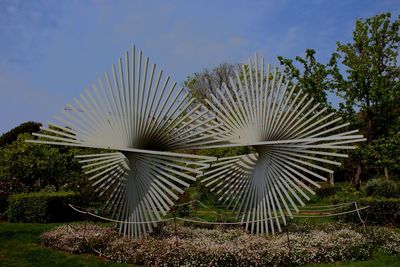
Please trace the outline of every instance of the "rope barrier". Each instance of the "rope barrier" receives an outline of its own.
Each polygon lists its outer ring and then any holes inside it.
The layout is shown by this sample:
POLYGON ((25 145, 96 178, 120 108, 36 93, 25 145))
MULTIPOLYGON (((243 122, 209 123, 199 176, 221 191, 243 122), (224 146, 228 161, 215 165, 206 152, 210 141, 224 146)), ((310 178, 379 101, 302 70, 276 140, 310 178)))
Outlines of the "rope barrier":
MULTIPOLYGON (((69 204, 70 207, 76 211, 82 214, 87 214, 103 220, 119 223, 130 224, 146 224, 164 222, 174 220, 178 220, 183 221, 203 224, 220 225, 240 225, 252 223, 262 222, 274 220, 278 218, 282 218, 283 216, 277 216, 270 218, 259 220, 250 221, 242 222, 244 221, 238 222, 213 222, 196 220, 178 217, 169 218, 161 220, 142 222, 133 222, 121 221, 108 218, 86 211, 80 210, 73 206, 74 205, 69 204)), ((314 218, 331 217, 343 215, 355 212, 357 212, 361 221, 363 222, 359 213, 359 211, 369 208, 371 206, 367 206, 359 208, 356 204, 356 209, 339 213, 331 214, 311 215, 313 216, 305 215, 298 215, 286 216, 285 217, 296 218, 314 218)))
POLYGON ((178 206, 182 206, 197 202, 198 203, 204 207, 208 209, 209 209, 211 208, 205 205, 205 204, 198 200, 194 200, 184 203, 174 205, 175 207, 178 206))
POLYGON ((353 201, 354 202, 349 202, 336 204, 332 205, 325 205, 313 206, 303 207, 304 209, 319 208, 332 207, 343 206, 347 205, 352 204, 355 202, 353 201))
MULTIPOLYGON (((299 209, 299 212, 318 211, 325 211, 336 210, 341 208, 345 206, 349 206, 355 203, 356 202, 345 202, 347 203, 342 203, 331 205, 320 205, 314 206, 302 207, 302 209, 299 209), (313 209, 316 208, 325 208, 326 206, 326 209, 313 209)), ((198 200, 193 200, 191 201, 175 205, 173 206, 182 206, 191 204, 196 202, 198 203, 205 208, 210 209, 212 209, 211 208, 205 205, 205 204, 198 200)), ((296 211, 293 209, 291 209, 291 211, 296 211)))
MULTIPOLYGON (((302 211, 324 211, 335 210, 341 208, 341 207, 351 205, 355 203, 356 202, 345 202, 347 203, 342 203, 331 205, 318 205, 314 206, 302 207, 302 209, 300 209, 300 213, 302 211), (313 208, 315 208, 326 208, 328 209, 323 209, 317 210, 313 208)), ((205 205, 205 204, 198 200, 193 200, 191 201, 175 205, 173 206, 182 206, 191 204, 196 202, 198 203, 205 208, 210 209, 212 209, 211 208, 205 205)), ((293 209, 291 209, 291 211, 296 211, 293 209)))
MULTIPOLYGON (((344 203, 339 206, 340 205, 332 205, 331 208, 321 209, 313 209, 314 207, 303 208, 298 210, 301 212, 318 212, 331 211, 340 209, 346 206, 349 206, 354 204, 356 202, 350 202, 348 203, 344 203)), ((291 211, 296 211, 293 209, 291 209, 291 211)), ((317 208, 319 206, 314 206, 317 208)))
POLYGON ((360 209, 359 210, 358 206, 356 202, 354 202, 355 207, 357 211, 357 214, 363 226, 364 230, 366 230, 366 221, 362 219, 361 215, 359 211, 360 209))
POLYGON ((92 213, 87 211, 83 211, 78 209, 71 204, 68 204, 72 209, 82 214, 86 214, 104 220, 112 222, 128 224, 140 224, 157 223, 161 222, 170 221, 174 219, 175 218, 169 218, 160 220, 144 222, 133 222, 121 221, 108 218, 95 214, 92 213))

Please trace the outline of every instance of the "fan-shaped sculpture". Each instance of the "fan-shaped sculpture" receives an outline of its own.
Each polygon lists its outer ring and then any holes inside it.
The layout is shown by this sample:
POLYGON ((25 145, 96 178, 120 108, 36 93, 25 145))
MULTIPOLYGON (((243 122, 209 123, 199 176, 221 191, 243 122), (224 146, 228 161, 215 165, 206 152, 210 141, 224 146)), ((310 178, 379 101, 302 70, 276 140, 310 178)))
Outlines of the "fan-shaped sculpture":
POLYGON ((314 179, 321 181, 328 180, 323 174, 333 174, 332 170, 323 165, 339 165, 341 164, 328 158, 335 157, 347 157, 347 155, 335 152, 335 150, 356 148, 347 144, 365 140, 362 135, 355 135, 356 131, 343 131, 350 123, 339 123, 342 118, 334 118, 334 113, 328 112, 326 107, 321 108, 319 103, 313 105, 313 99, 294 86, 289 87, 289 81, 284 81, 284 75, 275 70, 272 75, 269 64, 265 74, 263 60, 258 60, 257 55, 253 63, 250 59, 247 66, 243 65, 241 73, 236 72, 236 77, 230 79, 230 91, 226 85, 209 98, 205 100, 216 114, 217 118, 226 134, 224 142, 231 144, 215 145, 211 147, 252 146, 256 153, 220 159, 211 165, 211 169, 204 173, 202 180, 213 191, 220 195, 219 199, 237 211, 249 231, 259 233, 281 231, 280 220, 286 225, 286 216, 292 216, 292 210, 299 211, 297 204, 304 206, 304 199, 309 200, 309 194, 315 194, 311 187, 321 187, 314 179))
POLYGON ((99 79, 98 85, 93 84, 92 89, 87 91, 61 112, 63 116, 55 116, 59 124, 50 123, 48 128, 42 128, 43 133, 33 134, 41 138, 30 142, 36 143, 104 149, 100 153, 78 156, 83 166, 100 195, 108 193, 110 197, 105 206, 116 220, 121 221, 120 231, 126 235, 137 236, 147 232, 151 232, 156 223, 170 208, 178 197, 177 193, 183 193, 183 189, 202 172, 197 169, 209 166, 201 161, 215 159, 210 157, 170 152, 192 146, 209 144, 215 142, 211 137, 219 135, 218 125, 209 111, 200 104, 194 107, 188 93, 184 93, 183 88, 177 89, 176 83, 170 84, 170 76, 163 80, 163 71, 156 72, 156 65, 150 66, 149 57, 142 61, 142 52, 136 53, 133 47, 131 57, 126 53, 125 61, 119 60, 118 69, 112 65, 112 79, 106 72, 104 81, 99 79))
POLYGON ((205 183, 242 216, 242 220, 253 233, 275 232, 275 227, 281 231, 280 221, 286 222, 286 215, 292 216, 292 210, 298 211, 297 204, 304 205, 304 200, 314 193, 311 187, 319 187, 313 179, 326 180, 323 173, 333 173, 324 164, 340 165, 328 157, 347 157, 334 150, 355 148, 346 144, 364 141, 362 135, 354 135, 357 131, 341 131, 350 124, 337 124, 341 118, 332 119, 334 113, 328 113, 326 108, 321 109, 301 91, 283 81, 283 75, 276 71, 271 75, 269 66, 265 75, 263 60, 260 65, 258 59, 243 67, 242 73, 230 79, 231 91, 225 86, 205 100, 213 112, 201 104, 195 104, 184 91, 169 82, 170 78, 162 79, 163 71, 156 72, 156 64, 151 66, 147 57, 143 63, 142 52, 137 54, 134 47, 130 56, 126 53, 125 61, 119 60, 118 67, 112 66, 112 78, 107 74, 77 99, 62 112, 63 116, 56 116, 57 124, 51 123, 38 134, 39 139, 29 141, 37 143, 102 149, 94 154, 77 156, 100 195, 110 195, 104 207, 120 224, 120 232, 129 236, 138 236, 151 231, 156 224, 167 212, 178 198, 178 194, 200 175, 205 183), (230 146, 253 146, 256 153, 220 159, 204 156, 179 153, 175 150, 226 147, 230 146), (209 162, 213 162, 210 169, 203 174, 203 170, 209 168, 209 162))

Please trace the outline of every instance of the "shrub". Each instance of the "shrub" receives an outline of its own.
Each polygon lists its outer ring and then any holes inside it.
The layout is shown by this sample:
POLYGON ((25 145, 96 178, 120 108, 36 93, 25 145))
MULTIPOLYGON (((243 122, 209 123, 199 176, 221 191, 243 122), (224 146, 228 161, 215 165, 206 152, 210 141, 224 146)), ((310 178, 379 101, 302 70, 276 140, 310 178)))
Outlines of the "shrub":
POLYGON ((72 221, 81 217, 67 205, 70 204, 80 204, 80 196, 73 192, 38 192, 36 193, 24 193, 11 195, 9 198, 9 205, 6 214, 7 217, 10 222, 34 222, 38 223, 72 221))
POLYGON ((188 217, 190 213, 190 204, 186 204, 191 201, 189 194, 186 192, 184 192, 180 197, 179 202, 172 208, 172 212, 178 217, 188 217))
POLYGON ((178 226, 178 237, 174 236, 174 224, 164 225, 161 236, 147 236, 140 238, 132 238, 120 237, 114 229, 88 225, 61 226, 42 235, 42 242, 46 245, 54 248, 76 253, 88 252, 100 254, 114 261, 153 266, 288 266, 324 262, 365 260, 372 255, 375 249, 379 248, 388 253, 398 253, 400 246, 400 234, 388 229, 377 230, 372 233, 352 229, 345 225, 328 225, 319 230, 313 229, 289 233, 290 244, 288 244, 288 236, 284 233, 273 235, 250 235, 239 229, 230 229, 222 231, 221 229, 203 229, 178 226))
POLYGON ((380 227, 370 227, 368 231, 368 237, 373 243, 375 247, 379 247, 381 249, 385 252, 391 254, 400 254, 400 235, 398 234, 392 230, 386 228, 380 227))
MULTIPOLYGON (((368 206, 370 207, 361 211, 360 212, 362 219, 366 220, 367 224, 372 225, 400 226, 400 198, 384 198, 380 199, 370 197, 366 198, 361 198, 357 200, 359 207, 368 206)), ((342 219, 348 222, 361 223, 357 213, 352 213, 342 217, 342 219)), ((354 206, 350 206, 348 210, 354 209, 354 206)))
POLYGON ((387 179, 379 178, 381 179, 375 179, 369 180, 366 184, 364 189, 365 189, 366 196, 372 196, 390 198, 399 198, 400 196, 400 187, 398 183, 394 181, 387 179))
POLYGON ((335 195, 336 191, 336 187, 327 182, 323 182, 321 183, 320 184, 320 188, 315 188, 315 194, 310 196, 309 204, 310 203, 316 203, 321 201, 334 195, 335 195))
POLYGON ((324 199, 333 196, 336 192, 336 187, 328 183, 321 183, 321 187, 316 189, 316 193, 320 199, 324 199))
POLYGON ((19 181, 19 180, 14 177, 10 179, 8 179, 0 180, 0 214, 4 213, 6 210, 8 205, 8 201, 9 196, 16 193, 27 192, 31 189, 25 185, 19 181))
POLYGON ((361 195, 361 193, 354 188, 351 184, 347 183, 342 183, 344 184, 337 184, 336 187, 336 193, 330 197, 331 200, 334 204, 341 203, 349 202, 357 200, 361 195))
POLYGON ((109 228, 102 227, 92 224, 75 224, 71 225, 63 225, 58 227, 51 231, 43 233, 41 237, 42 243, 46 246, 65 251, 72 253, 86 253, 91 252, 93 248, 100 251, 105 249, 107 244, 118 237, 118 235, 113 229, 109 228))

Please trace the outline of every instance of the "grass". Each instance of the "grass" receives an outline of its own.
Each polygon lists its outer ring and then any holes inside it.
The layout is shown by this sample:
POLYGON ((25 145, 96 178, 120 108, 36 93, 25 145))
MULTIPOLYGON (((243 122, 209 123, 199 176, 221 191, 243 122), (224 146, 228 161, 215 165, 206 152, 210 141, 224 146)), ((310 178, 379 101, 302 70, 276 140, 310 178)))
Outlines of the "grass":
POLYGON ((135 266, 135 265, 112 263, 106 261, 102 258, 88 255, 75 255, 49 249, 41 246, 39 237, 41 233, 54 227, 57 224, 34 224, 0 223, 0 266, 22 266, 37 267, 48 266, 69 266, 73 267, 78 266, 86 266, 90 267, 99 266, 121 267, 128 266, 135 266))
POLYGON ((400 255, 393 255, 379 254, 379 253, 372 259, 367 261, 349 262, 341 262, 328 264, 308 265, 304 265, 301 267, 332 267, 336 266, 357 267, 396 267, 400 266, 400 255))

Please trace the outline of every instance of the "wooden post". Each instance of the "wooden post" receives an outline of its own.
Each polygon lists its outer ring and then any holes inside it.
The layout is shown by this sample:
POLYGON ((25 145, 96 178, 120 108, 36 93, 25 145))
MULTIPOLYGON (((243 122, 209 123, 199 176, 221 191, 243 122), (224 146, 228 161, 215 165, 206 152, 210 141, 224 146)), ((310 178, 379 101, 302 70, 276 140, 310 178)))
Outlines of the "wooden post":
POLYGON ((176 240, 176 246, 177 248, 179 244, 178 243, 179 241, 178 240, 177 225, 175 213, 174 212, 173 218, 174 216, 174 228, 176 240))

